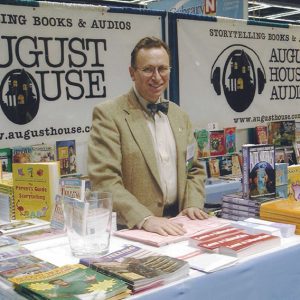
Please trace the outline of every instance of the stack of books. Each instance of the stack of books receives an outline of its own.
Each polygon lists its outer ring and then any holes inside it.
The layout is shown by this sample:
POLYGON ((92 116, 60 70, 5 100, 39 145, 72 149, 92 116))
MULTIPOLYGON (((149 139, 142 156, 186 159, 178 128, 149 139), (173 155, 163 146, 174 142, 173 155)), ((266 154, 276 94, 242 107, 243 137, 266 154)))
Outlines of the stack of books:
POLYGON ((279 199, 262 204, 260 210, 260 219, 276 222, 278 222, 297 225, 296 226, 295 234, 300 234, 300 201, 298 201, 287 199, 279 199))
POLYGON ((143 249, 137 246, 131 245, 127 245, 121 249, 101 257, 84 258, 80 259, 80 263, 98 271, 98 272, 122 279, 126 282, 134 294, 143 290, 162 285, 188 276, 189 270, 189 265, 186 261, 166 255, 162 255, 149 250, 143 249))

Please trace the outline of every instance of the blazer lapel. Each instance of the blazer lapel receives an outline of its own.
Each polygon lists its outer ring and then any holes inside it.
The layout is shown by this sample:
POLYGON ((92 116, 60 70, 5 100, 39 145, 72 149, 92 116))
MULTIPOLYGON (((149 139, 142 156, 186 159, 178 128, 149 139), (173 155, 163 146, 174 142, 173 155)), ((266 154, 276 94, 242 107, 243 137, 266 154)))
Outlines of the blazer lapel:
POLYGON ((146 162, 158 185, 161 187, 159 171, 158 170, 156 158, 153 147, 153 143, 150 131, 145 120, 142 109, 133 91, 133 89, 129 94, 129 106, 123 109, 129 114, 126 116, 126 120, 130 129, 134 139, 140 148, 146 162))
MULTIPOLYGON (((172 108, 172 106, 170 106, 168 116, 169 120, 174 136, 176 142, 177 158, 177 175, 178 181, 177 179, 178 187, 178 199, 180 200, 184 198, 185 187, 186 167, 186 152, 187 144, 186 140, 187 140, 185 124, 182 123, 181 119, 178 118, 176 113, 175 112, 172 108)), ((183 201, 179 201, 180 205, 183 201)))

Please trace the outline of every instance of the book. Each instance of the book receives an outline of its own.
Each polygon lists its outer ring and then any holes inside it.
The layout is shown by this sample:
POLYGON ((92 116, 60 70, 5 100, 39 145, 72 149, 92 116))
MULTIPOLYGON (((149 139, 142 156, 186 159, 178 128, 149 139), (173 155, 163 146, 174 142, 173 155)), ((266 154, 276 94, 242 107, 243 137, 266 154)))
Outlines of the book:
POLYGON ((220 162, 219 159, 215 157, 210 157, 208 161, 209 169, 210 178, 211 177, 219 177, 220 175, 220 164, 219 166, 220 162))
POLYGON ((0 219, 2 223, 8 223, 15 219, 15 208, 14 201, 13 184, 12 173, 10 172, 6 172, 8 173, 4 173, 4 175, 0 181, 0 219))
POLYGON ((248 144, 242 146, 243 164, 243 173, 242 177, 243 181, 242 183, 243 197, 252 199, 257 198, 263 196, 275 197, 275 160, 274 154, 275 150, 274 145, 258 145, 248 144))
POLYGON ((210 155, 209 148, 209 134, 208 130, 204 129, 199 129, 201 130, 196 129, 194 132, 194 135, 197 142, 198 148, 198 155, 197 153, 198 158, 207 157, 210 155))
POLYGON ((300 201, 300 165, 291 165, 293 166, 288 166, 288 198, 291 200, 300 201))
POLYGON ((77 172, 76 148, 76 144, 75 140, 64 140, 60 141, 56 141, 56 157, 59 162, 60 162, 60 173, 61 175, 72 174, 77 172))
POLYGON ((225 147, 225 152, 231 154, 235 152, 236 152, 236 127, 225 127, 224 129, 225 147))
POLYGON ((40 162, 38 163, 19 163, 13 164, 13 181, 15 209, 15 215, 17 219, 40 218, 49 221, 51 217, 52 212, 55 199, 55 196, 58 192, 59 168, 59 162, 40 162))
POLYGON ((281 236, 284 237, 289 237, 293 235, 294 235, 296 226, 293 224, 289 224, 277 222, 273 222, 260 219, 256 218, 247 218, 249 219, 245 219, 244 221, 250 224, 260 225, 269 226, 277 229, 280 230, 281 236))
POLYGON ((219 160, 219 176, 227 176, 232 175, 232 156, 230 155, 225 155, 217 158, 215 158, 219 160))
POLYGON ((254 217, 259 216, 259 209, 252 208, 248 207, 250 208, 246 210, 241 210, 229 208, 223 206, 222 209, 221 213, 225 213, 233 215, 241 216, 246 217, 254 217))
POLYGON ((10 278, 9 280, 14 283, 16 290, 21 294, 37 298, 38 299, 61 299, 65 298, 76 299, 106 299, 126 291, 127 287, 123 281, 100 273, 80 264, 75 264, 54 268, 54 269, 36 274, 27 275, 10 278))
POLYGON ((241 216, 230 214, 223 212, 222 211, 220 217, 227 220, 236 221, 242 221, 248 217, 244 216, 241 216))
POLYGON ((288 184, 286 184, 282 185, 276 186, 276 198, 288 198, 288 184))
POLYGON ((288 183, 288 164, 286 163, 275 163, 275 176, 276 180, 275 183, 276 187, 279 186, 283 185, 287 185, 288 183))
POLYGON ((125 245, 123 248, 98 258, 84 258, 80 259, 80 263, 81 263, 104 274, 107 274, 121 279, 125 281, 133 291, 135 293, 155 285, 160 285, 171 282, 187 276, 189 272, 189 266, 186 261, 165 255, 163 255, 132 245, 125 245))
POLYGON ((46 228, 49 227, 50 222, 40 219, 27 219, 23 220, 15 220, 11 222, 2 224, 0 224, 0 234, 6 235, 10 235, 16 233, 22 233, 32 231, 38 229, 46 228))
POLYGON ((140 242, 146 244, 157 247, 179 242, 179 241, 188 240, 188 238, 196 234, 210 230, 216 228, 224 226, 230 223, 230 221, 219 218, 213 216, 203 220, 194 220, 190 219, 186 216, 179 216, 171 219, 173 221, 182 224, 186 231, 185 235, 175 236, 170 235, 166 236, 163 236, 156 233, 146 231, 142 229, 125 229, 114 232, 114 235, 127 239, 140 242))
POLYGON ((2 172, 12 172, 12 149, 10 148, 0 148, 0 157, 2 168, 2 172))
POLYGON ((0 238, 0 247, 12 245, 17 244, 17 241, 11 237, 9 236, 1 235, 0 238))
POLYGON ((55 161, 55 150, 54 146, 45 144, 38 144, 36 145, 32 145, 31 160, 31 162, 44 162, 55 161))
POLYGON ((29 250, 22 246, 18 244, 11 244, 13 245, 9 245, 0 247, 0 261, 16 257, 25 255, 30 254, 30 250, 29 250))
POLYGON ((52 229, 65 230, 65 220, 64 216, 62 200, 62 196, 61 195, 57 195, 56 194, 54 207, 53 212, 50 221, 50 226, 52 229))
POLYGON ((268 125, 268 143, 277 146, 293 146, 295 139, 295 122, 294 120, 291 120, 287 121, 279 121, 269 122, 268 125))
POLYGON ((28 163, 32 161, 31 159, 32 147, 33 146, 16 146, 12 147, 12 163, 28 163))
POLYGON ((60 193, 63 197, 66 196, 73 198, 79 199, 83 201, 85 200, 85 194, 86 192, 91 190, 91 186, 90 181, 87 177, 83 178, 77 177, 65 177, 59 179, 59 185, 60 193))
POLYGON ((231 211, 242 211, 254 213, 258 213, 259 211, 259 206, 247 205, 237 204, 226 202, 222 202, 222 208, 223 212, 231 213, 231 211))
POLYGON ((8 280, 9 278, 26 275, 30 274, 34 274, 50 270, 56 268, 57 266, 45 261, 31 255, 24 255, 26 256, 21 256, 0 261, 0 276, 5 279, 8 280))
POLYGON ((266 125, 257 125, 255 128, 255 135, 256 139, 255 143, 258 144, 268 144, 268 126, 266 125))
POLYGON ((193 269, 207 273, 210 273, 215 272, 228 267, 235 265, 238 261, 238 259, 234 257, 217 253, 201 253, 201 254, 186 259, 192 269, 193 269))
POLYGON ((238 240, 231 241, 227 243, 222 244, 219 249, 219 253, 236 257, 240 258, 245 257, 252 255, 274 248, 279 247, 281 243, 280 237, 264 233, 260 233, 258 234, 253 234, 246 238, 243 237, 238 240))
POLYGON ((231 154, 232 166, 232 176, 239 177, 243 176, 242 175, 242 172, 241 167, 240 158, 238 154, 233 154, 232 156, 231 154))
POLYGON ((224 130, 216 130, 214 131, 210 131, 209 133, 210 151, 210 156, 216 156, 223 155, 226 153, 225 138, 224 134, 224 130))
POLYGON ((273 200, 268 197, 264 197, 252 199, 249 199, 243 198, 243 194, 241 192, 239 193, 235 193, 231 194, 223 195, 222 199, 222 203, 230 203, 240 205, 244 205, 254 207, 259 207, 261 204, 262 203, 273 200))

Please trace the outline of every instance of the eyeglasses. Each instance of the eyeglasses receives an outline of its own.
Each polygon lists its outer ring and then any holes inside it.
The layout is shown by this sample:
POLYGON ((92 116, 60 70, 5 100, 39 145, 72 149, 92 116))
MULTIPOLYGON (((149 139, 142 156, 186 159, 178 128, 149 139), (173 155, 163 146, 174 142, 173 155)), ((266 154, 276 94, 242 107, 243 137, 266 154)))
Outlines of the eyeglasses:
POLYGON ((157 70, 160 75, 161 76, 165 76, 169 74, 171 70, 171 67, 167 66, 160 66, 156 67, 152 66, 146 66, 148 67, 140 68, 136 68, 136 69, 141 71, 145 76, 149 77, 153 75, 156 70, 157 70))

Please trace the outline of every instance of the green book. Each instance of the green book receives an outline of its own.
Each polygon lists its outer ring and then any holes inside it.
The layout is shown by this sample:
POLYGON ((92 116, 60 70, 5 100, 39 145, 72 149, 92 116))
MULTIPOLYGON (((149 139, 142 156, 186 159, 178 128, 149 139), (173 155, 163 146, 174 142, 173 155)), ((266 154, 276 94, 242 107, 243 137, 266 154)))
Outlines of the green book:
POLYGON ((0 158, 2 166, 2 171, 5 172, 12 172, 12 149, 10 148, 0 148, 0 158))

